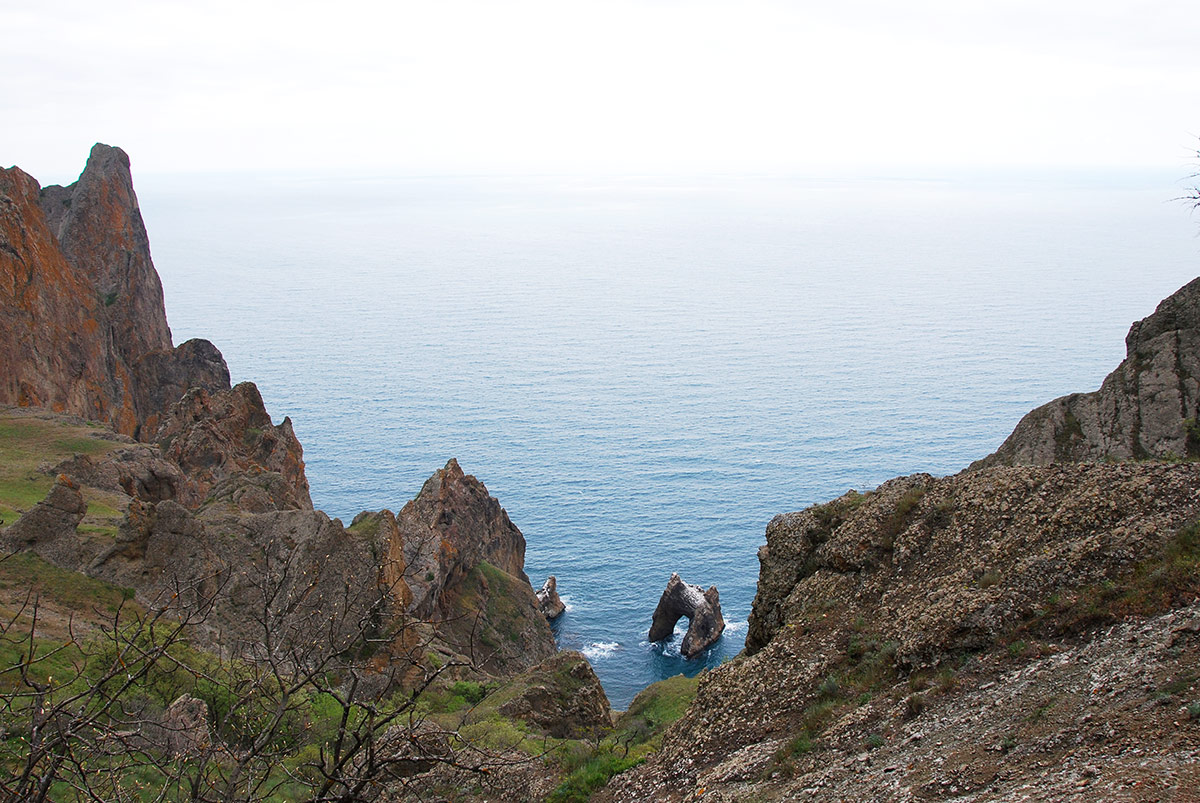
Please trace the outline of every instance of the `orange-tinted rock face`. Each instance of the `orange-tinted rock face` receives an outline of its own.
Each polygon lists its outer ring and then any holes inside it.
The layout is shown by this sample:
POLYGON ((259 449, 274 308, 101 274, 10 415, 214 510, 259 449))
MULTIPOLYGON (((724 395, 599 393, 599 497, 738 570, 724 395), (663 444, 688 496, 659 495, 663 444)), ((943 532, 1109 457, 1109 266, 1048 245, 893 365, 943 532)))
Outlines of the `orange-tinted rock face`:
POLYGON ((119 432, 146 440, 153 439, 162 412, 191 386, 215 391, 229 388, 228 371, 216 348, 186 344, 174 350, 166 320, 161 284, 152 264, 147 238, 130 175, 128 157, 119 149, 99 144, 94 147, 85 169, 75 185, 40 188, 34 179, 15 167, 0 173, 0 402, 42 407, 104 422, 119 432))
POLYGON ((288 418, 275 427, 266 411, 261 396, 253 383, 243 382, 229 390, 211 393, 199 388, 190 391, 172 407, 159 431, 158 442, 167 458, 180 466, 187 478, 178 498, 183 504, 194 507, 202 503, 224 482, 230 494, 241 489, 229 488, 229 482, 256 485, 268 498, 263 500, 264 507, 278 509, 313 509, 304 470, 303 451, 288 418), (263 474, 278 473, 283 482, 272 482, 263 474))

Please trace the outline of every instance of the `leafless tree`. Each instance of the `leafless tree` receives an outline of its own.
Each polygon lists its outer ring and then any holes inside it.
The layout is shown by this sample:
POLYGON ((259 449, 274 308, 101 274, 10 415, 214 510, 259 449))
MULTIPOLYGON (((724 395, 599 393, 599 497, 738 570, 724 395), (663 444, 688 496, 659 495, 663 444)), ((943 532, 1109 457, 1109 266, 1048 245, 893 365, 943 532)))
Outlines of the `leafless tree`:
POLYGON ((40 597, 31 590, 17 610, 0 623, 0 655, 16 656, 0 669, 0 801, 129 800, 255 801, 284 798, 343 802, 376 800, 384 789, 420 798, 422 773, 439 764, 481 774, 513 758, 504 755, 464 757, 453 737, 422 718, 420 700, 444 673, 463 666, 452 661, 434 669, 425 659, 430 630, 390 609, 389 590, 373 583, 331 585, 301 574, 295 565, 266 547, 252 569, 245 572, 238 602, 251 608, 250 627, 239 626, 231 638, 221 638, 220 603, 228 604, 229 576, 214 584, 212 576, 177 587, 156 606, 126 602, 98 625, 70 623, 67 638, 52 642, 43 635, 40 597))

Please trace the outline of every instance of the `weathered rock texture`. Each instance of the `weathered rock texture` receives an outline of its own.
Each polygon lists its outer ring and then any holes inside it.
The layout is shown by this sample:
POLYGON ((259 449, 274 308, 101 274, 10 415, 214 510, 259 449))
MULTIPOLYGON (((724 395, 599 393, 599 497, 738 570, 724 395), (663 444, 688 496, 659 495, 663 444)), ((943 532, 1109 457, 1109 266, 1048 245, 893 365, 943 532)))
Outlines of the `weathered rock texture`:
POLYGON ((565 612, 566 608, 557 591, 557 585, 555 576, 551 575, 547 579, 540 590, 535 592, 539 608, 548 620, 554 620, 565 612))
POLYGON ((689 620, 689 627, 682 642, 680 652, 686 658, 692 658, 715 642, 723 633, 725 626, 719 602, 719 595, 715 585, 704 591, 700 586, 685 584, 677 573, 673 572, 654 612, 648 638, 652 642, 670 638, 679 619, 686 616, 689 620))
MULTIPOLYGON (((738 800, 750 795, 758 779, 776 778, 755 793, 786 800, 810 787, 821 789, 825 799, 905 800, 949 796, 949 786, 924 787, 937 770, 905 758, 898 741, 926 728, 905 726, 934 696, 907 704, 907 696, 923 689, 935 672, 954 672, 965 656, 978 656, 980 679, 970 687, 1000 682, 1012 652, 1005 644, 1039 652, 1064 650, 1090 629, 1085 599, 1128 581, 1139 565, 1170 553, 1177 535, 1200 516, 1200 464, 1131 463, 1001 467, 939 479, 922 474, 893 480, 869 494, 849 494, 829 504, 775 518, 769 525, 745 655, 707 674, 688 713, 665 736, 662 753, 616 788, 615 800, 690 800, 698 786, 708 787, 705 799, 738 800), (855 758, 876 740, 895 745, 887 766, 897 765, 880 785, 849 794, 855 758), (838 787, 824 788, 831 765, 843 767, 838 787), (827 737, 820 716, 835 717, 836 725, 827 737), (807 746, 794 748, 792 740, 807 733, 807 746), (816 748, 821 758, 794 760, 816 748), (1069 619, 1053 615, 1068 606, 1074 612, 1069 619)), ((968 767, 1002 740, 1014 690, 1006 686, 987 696, 1005 700, 1003 709, 971 709, 967 698, 947 698, 947 710, 934 713, 971 723, 955 735, 946 725, 937 752, 949 765, 968 767)), ((1129 694, 1120 701, 1131 728, 1153 728, 1161 717, 1152 705, 1139 713, 1138 706, 1151 700, 1153 688, 1123 683, 1129 694)), ((1017 783, 997 753, 986 770, 968 770, 987 782, 958 783, 959 791, 1003 781, 996 789, 1012 791, 1017 783)), ((1054 743, 1053 755, 1091 759, 1090 735, 1076 746, 1054 743)), ((1174 742, 1185 752, 1200 749, 1200 732, 1174 742)), ((1062 795, 1078 779, 1061 777, 1047 787, 1062 795)), ((1104 672, 1142 672, 1134 660, 1104 672)), ((1187 668, 1180 663, 1171 669, 1164 657, 1156 675, 1187 668)), ((1036 740, 1052 740, 1039 725, 1036 740)), ((1163 604, 1187 604, 1195 595, 1163 604)), ((1085 673, 1069 687, 1075 695, 1085 673)))
POLYGON ((500 705, 499 710, 503 715, 522 720, 547 735, 557 738, 585 738, 603 736, 612 726, 612 714, 610 704, 598 679, 585 656, 575 651, 561 651, 519 676, 511 685, 520 689, 520 693, 500 705))
POLYGON ((72 537, 86 513, 86 505, 75 481, 66 475, 60 474, 43 501, 39 502, 4 531, 5 542, 14 545, 32 546, 58 542, 62 539, 72 537))
POLYGON ((1055 400, 1028 413, 996 452, 973 465, 972 469, 996 465, 1043 465, 1054 462, 1200 457, 1200 315, 1200 277, 1161 302, 1153 314, 1132 326, 1126 338, 1126 358, 1104 381, 1097 392, 1072 394, 1055 400))
POLYGON ((405 579, 412 594, 411 616, 433 622, 440 636, 472 661, 501 672, 526 667, 551 655, 555 650, 554 639, 524 570, 525 539, 496 499, 488 494, 486 487, 451 460, 424 483, 420 493, 396 515, 397 528, 404 545, 405 579))
POLYGON ((254 383, 244 382, 229 390, 212 393, 199 388, 191 390, 171 408, 159 430, 157 441, 166 457, 181 468, 187 480, 177 496, 185 504, 196 507, 212 495, 229 497, 239 507, 250 512, 261 512, 271 509, 313 509, 304 470, 303 450, 287 417, 279 426, 273 425, 254 383))
POLYGON ((79 180, 68 187, 51 186, 41 190, 35 180, 16 167, 0 171, 0 403, 38 406, 103 422, 118 432, 148 440, 153 438, 158 416, 190 386, 218 390, 229 388, 229 373, 217 350, 205 342, 192 342, 174 350, 166 320, 161 285, 151 262, 148 241, 132 185, 128 157, 119 149, 97 144, 79 180))

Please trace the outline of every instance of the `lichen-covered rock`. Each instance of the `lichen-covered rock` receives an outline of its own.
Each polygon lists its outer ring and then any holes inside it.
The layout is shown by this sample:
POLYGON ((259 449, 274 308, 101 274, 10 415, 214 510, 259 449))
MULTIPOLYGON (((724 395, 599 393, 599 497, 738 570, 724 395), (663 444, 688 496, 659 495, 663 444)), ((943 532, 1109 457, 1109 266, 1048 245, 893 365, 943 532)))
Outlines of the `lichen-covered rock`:
POLYGON ((51 409, 106 423, 117 432, 147 440, 153 437, 159 415, 189 387, 228 388, 228 373, 218 351, 210 345, 173 348, 165 314, 161 285, 150 258, 149 245, 132 184, 127 155, 119 149, 97 143, 79 180, 68 187, 51 186, 41 190, 34 179, 16 168, 0 171, 0 402, 51 409))
POLYGON ((28 547, 58 540, 73 535, 86 513, 87 506, 75 480, 63 474, 59 474, 54 484, 45 497, 4 531, 4 542, 14 547, 28 547))
POLYGON ((184 693, 172 702, 162 716, 160 724, 165 748, 170 755, 177 757, 198 755, 208 748, 211 743, 211 735, 208 719, 209 712, 206 702, 184 693))
POLYGON ((1126 358, 1104 381, 1099 390, 1091 393, 1076 393, 1057 399, 1029 412, 995 453, 973 464, 972 469, 996 465, 1042 465, 1054 462, 1200 457, 1200 333, 1200 277, 1161 302, 1153 314, 1133 324, 1126 338, 1126 358))
POLYGON ((714 643, 723 633, 725 626, 719 602, 719 595, 715 585, 704 591, 700 586, 685 584, 677 573, 672 573, 652 617, 652 623, 648 637, 651 642, 662 640, 670 637, 678 620, 682 617, 689 618, 689 626, 679 649, 683 657, 690 659, 714 643))
POLYGON ((521 720, 554 738, 575 739, 597 737, 608 731, 613 724, 610 704, 598 679, 585 656, 575 651, 562 651, 519 676, 512 684, 521 692, 500 706, 499 711, 503 715, 521 720))
POLYGON ((53 468, 53 472, 68 475, 82 485, 113 492, 119 492, 140 500, 152 502, 175 498, 179 488, 185 480, 177 465, 164 459, 159 449, 141 444, 132 444, 106 455, 103 459, 96 459, 84 454, 77 454, 63 461, 53 468))
POLYGON ((182 469, 186 480, 177 497, 182 503, 194 507, 204 503, 215 491, 247 512, 260 512, 266 509, 313 509, 304 469, 303 450, 288 418, 274 426, 254 383, 244 382, 229 390, 212 393, 195 387, 172 407, 158 433, 157 441, 166 457, 182 469), (268 473, 278 474, 282 483, 262 475, 268 473), (251 486, 239 493, 237 486, 251 486))

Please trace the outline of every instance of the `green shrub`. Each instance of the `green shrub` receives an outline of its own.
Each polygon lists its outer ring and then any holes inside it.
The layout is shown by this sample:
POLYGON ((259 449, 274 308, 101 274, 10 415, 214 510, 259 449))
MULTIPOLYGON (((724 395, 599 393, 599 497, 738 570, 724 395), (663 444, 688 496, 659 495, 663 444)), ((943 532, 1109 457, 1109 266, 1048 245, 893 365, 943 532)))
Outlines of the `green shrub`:
POLYGON ((603 751, 593 756, 582 765, 570 773, 546 799, 547 803, 585 803, 593 793, 607 784, 612 777, 640 763, 642 759, 632 759, 610 751, 603 751))

